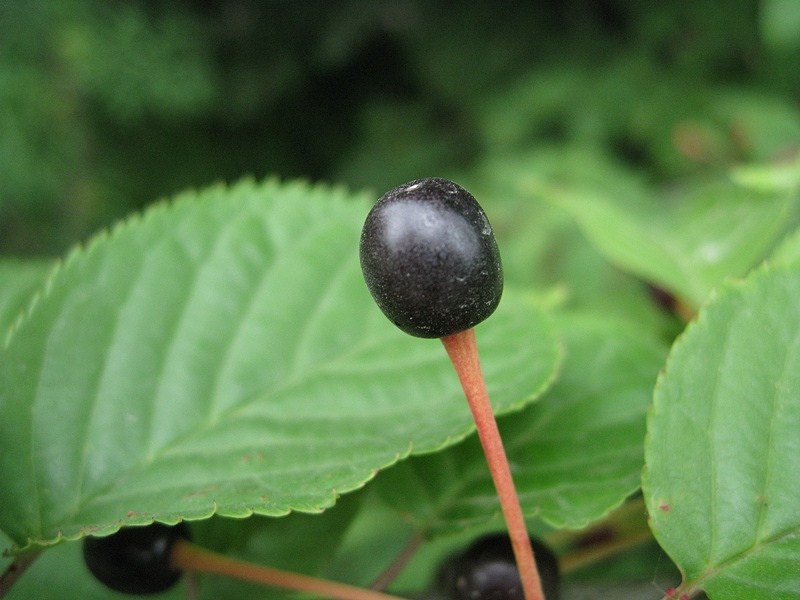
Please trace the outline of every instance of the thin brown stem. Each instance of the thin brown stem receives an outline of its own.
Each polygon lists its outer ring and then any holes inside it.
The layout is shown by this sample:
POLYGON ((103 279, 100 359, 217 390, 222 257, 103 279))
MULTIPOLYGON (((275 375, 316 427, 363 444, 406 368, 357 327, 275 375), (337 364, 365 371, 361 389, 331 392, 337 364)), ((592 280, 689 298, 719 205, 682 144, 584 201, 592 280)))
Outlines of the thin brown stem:
POLYGON ((610 540, 610 541, 594 546, 581 549, 564 555, 559 562, 561 574, 565 574, 610 557, 637 546, 644 544, 653 539, 652 534, 648 531, 643 531, 632 535, 610 540))
POLYGON ((392 562, 374 581, 370 586, 371 589, 381 591, 386 589, 391 583, 402 571, 415 554, 425 539, 421 533, 415 533, 408 541, 392 562))
POLYGON ((16 582, 33 563, 41 553, 40 551, 34 551, 16 557, 14 560, 0 576, 0 599, 6 594, 16 582))
POLYGON ((171 561, 174 568, 190 572, 218 574, 265 585, 309 593, 338 600, 404 600, 398 597, 386 594, 381 592, 258 565, 235 559, 201 548, 185 540, 180 540, 173 546, 171 561))
POLYGON ((544 596, 527 529, 498 427, 493 412, 480 365, 476 340, 473 328, 441 339, 457 373, 475 421, 477 430, 497 492, 516 560, 526 600, 543 600, 544 596))

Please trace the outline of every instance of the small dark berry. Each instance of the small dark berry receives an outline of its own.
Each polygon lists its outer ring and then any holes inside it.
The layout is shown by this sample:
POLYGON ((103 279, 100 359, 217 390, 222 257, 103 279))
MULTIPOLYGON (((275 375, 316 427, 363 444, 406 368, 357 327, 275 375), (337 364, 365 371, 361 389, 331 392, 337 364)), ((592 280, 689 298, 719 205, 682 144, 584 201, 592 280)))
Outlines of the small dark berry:
POLYGON ((165 591, 173 586, 183 573, 170 567, 170 556, 173 545, 180 539, 189 539, 189 532, 184 522, 172 527, 158 523, 147 526, 124 528, 108 537, 89 537, 84 539, 83 550, 84 561, 92 574, 102 583, 111 589, 125 594, 151 594, 165 591))
POLYGON ((361 265, 367 285, 377 304, 388 318, 406 333, 422 338, 441 338, 469 329, 492 314, 500 301, 503 285, 502 268, 497 244, 490 224, 483 210, 471 194, 453 182, 438 177, 413 181, 400 186, 383 195, 370 211, 363 228, 360 245, 361 265))
MULTIPOLYGON (((524 600, 524 595, 511 543, 506 534, 491 534, 478 539, 466 550, 447 559, 440 569, 437 577, 436 588, 449 600, 524 600)), ((559 593, 559 580, 560 576, 556 557, 541 541, 531 538, 532 544, 544 594, 548 600, 557 600, 559 593)))

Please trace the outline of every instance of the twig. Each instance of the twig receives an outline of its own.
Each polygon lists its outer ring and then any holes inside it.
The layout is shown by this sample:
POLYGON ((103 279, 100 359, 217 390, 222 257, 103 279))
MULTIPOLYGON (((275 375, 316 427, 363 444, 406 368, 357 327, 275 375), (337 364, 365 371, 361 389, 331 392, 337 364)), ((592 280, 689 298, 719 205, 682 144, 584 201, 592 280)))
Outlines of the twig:
POLYGON ((231 558, 199 547, 185 540, 180 540, 173 546, 171 559, 174 568, 190 572, 210 573, 232 577, 265 585, 309 593, 338 600, 404 600, 396 596, 389 595, 379 591, 363 588, 254 564, 231 558))
POLYGON ((373 582, 370 586, 371 589, 382 591, 386 589, 391 583, 402 571, 415 554, 424 540, 422 533, 415 533, 409 540, 393 561, 373 582))
POLYGON ((4 597, 14 584, 41 554, 41 549, 18 556, 14 560, 0 577, 0 598, 4 597))

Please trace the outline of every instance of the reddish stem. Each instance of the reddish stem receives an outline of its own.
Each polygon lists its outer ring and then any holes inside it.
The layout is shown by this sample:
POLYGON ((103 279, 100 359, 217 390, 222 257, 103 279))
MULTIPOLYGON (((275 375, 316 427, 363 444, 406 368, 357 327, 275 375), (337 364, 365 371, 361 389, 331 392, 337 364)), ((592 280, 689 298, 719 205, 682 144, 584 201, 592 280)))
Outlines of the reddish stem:
POLYGON ((402 600, 404 599, 377 591, 285 571, 237 560, 199 547, 185 540, 179 540, 172 549, 171 564, 176 569, 192 572, 217 574, 271 586, 309 593, 338 600, 402 600))
POLYGON ((386 589, 392 582, 403 570, 414 556, 424 541, 424 537, 420 532, 411 537, 407 543, 390 565, 375 580, 370 586, 371 589, 381 591, 386 589))
POLYGON ((0 576, 0 598, 4 597, 5 595, 17 581, 33 563, 42 552, 37 550, 18 556, 14 560, 0 576))
POLYGON ((529 537, 501 438, 491 405, 481 369, 474 329, 471 328, 441 339, 457 373, 475 421, 477 430, 497 492, 502 511, 506 522, 526 600, 545 600, 529 537))

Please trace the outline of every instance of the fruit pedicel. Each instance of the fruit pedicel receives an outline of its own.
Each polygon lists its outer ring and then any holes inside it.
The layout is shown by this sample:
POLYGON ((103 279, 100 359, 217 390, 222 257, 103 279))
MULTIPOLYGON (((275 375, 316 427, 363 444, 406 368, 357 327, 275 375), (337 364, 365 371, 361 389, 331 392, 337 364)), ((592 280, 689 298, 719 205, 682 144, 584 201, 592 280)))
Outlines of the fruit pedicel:
POLYGON ((379 307, 392 322, 409 335, 425 338, 441 338, 465 392, 496 488, 519 571, 526 600, 542 600, 544 596, 529 537, 481 370, 473 327, 490 316, 499 304, 503 287, 503 274, 499 252, 492 228, 482 208, 468 191, 451 181, 439 177, 411 181, 390 191, 380 198, 367 216, 360 239, 360 260, 366 284, 379 307))

